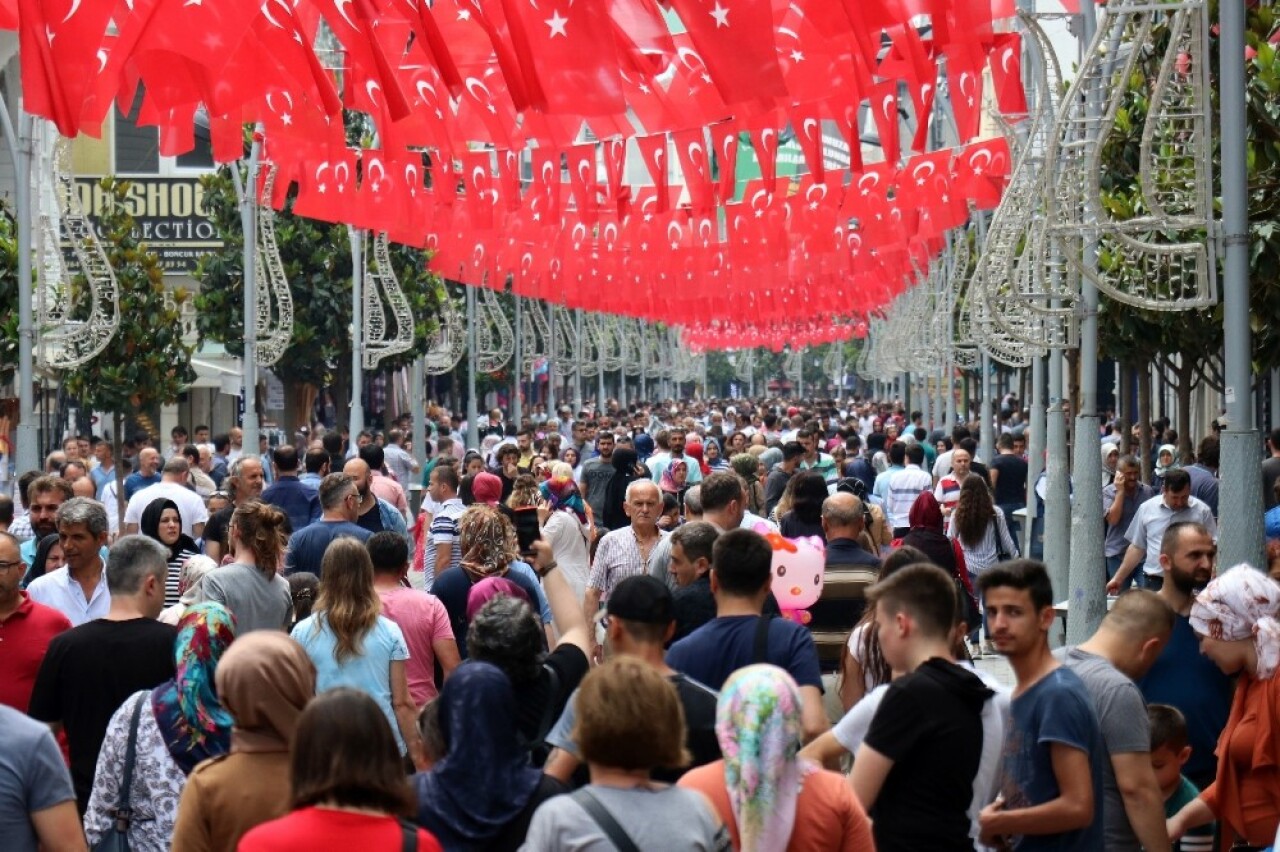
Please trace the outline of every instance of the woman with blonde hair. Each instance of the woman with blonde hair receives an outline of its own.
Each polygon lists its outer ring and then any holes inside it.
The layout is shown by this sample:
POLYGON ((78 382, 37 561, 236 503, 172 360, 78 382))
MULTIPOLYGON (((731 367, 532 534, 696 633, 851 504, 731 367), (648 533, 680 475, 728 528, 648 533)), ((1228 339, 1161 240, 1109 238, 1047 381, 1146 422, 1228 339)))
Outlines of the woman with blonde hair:
POLYGON ((418 769, 426 766, 420 737, 415 724, 416 707, 409 692, 405 663, 409 655, 403 633, 396 623, 381 615, 381 601, 374 584, 373 565, 365 545, 353 537, 341 536, 329 544, 322 561, 320 593, 312 615, 296 624, 291 634, 303 647, 317 670, 317 692, 345 685, 363 691, 375 700, 390 724, 402 756, 407 755, 418 769))
POLYGON ((261 629, 286 630, 290 621, 292 602, 288 582, 279 574, 288 540, 285 532, 287 516, 274 506, 253 499, 239 506, 233 513, 228 530, 229 545, 235 561, 207 574, 201 585, 200 600, 222 603, 235 615, 238 635, 261 629))

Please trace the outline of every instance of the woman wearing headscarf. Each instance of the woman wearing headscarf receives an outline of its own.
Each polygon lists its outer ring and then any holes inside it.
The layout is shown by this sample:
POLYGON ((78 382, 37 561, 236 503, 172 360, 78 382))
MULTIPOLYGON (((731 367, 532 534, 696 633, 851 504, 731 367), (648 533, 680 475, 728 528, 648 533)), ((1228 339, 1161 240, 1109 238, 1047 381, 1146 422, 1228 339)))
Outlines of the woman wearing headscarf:
POLYGON ((617 447, 614 451, 611 462, 615 472, 606 489, 605 507, 603 521, 606 528, 610 530, 620 529, 631 524, 623 508, 626 498, 627 487, 640 476, 636 451, 623 447, 617 447))
MULTIPOLYGON (((633 443, 639 464, 646 464, 655 451, 655 443, 654 439, 651 435, 642 432, 634 437, 633 443)), ((617 451, 615 449, 614 458, 617 458, 617 451)))
POLYGON ((142 534, 162 544, 169 552, 165 597, 165 606, 177 605, 180 595, 180 583, 183 565, 187 559, 200 553, 200 549, 191 537, 182 532, 182 519, 177 502, 167 498, 158 498, 147 505, 141 516, 139 529, 142 534))
MULTIPOLYGON (((941 508, 933 493, 925 491, 918 496, 909 511, 909 532, 896 543, 915 547, 924 552, 932 562, 947 571, 953 576, 959 576, 957 569, 962 566, 959 545, 947 537, 944 531, 944 520, 941 508)), ((966 568, 964 579, 967 585, 968 580, 966 568)))
POLYGON ((686 443, 684 454, 694 462, 703 476, 709 475, 710 469, 704 458, 704 446, 701 442, 695 441, 690 443, 686 443))
POLYGON ((1120 455, 1118 444, 1103 441, 1101 446, 1102 480, 1103 487, 1113 483, 1115 479, 1120 455))
POLYGON ((1200 640, 1201 652, 1229 676, 1239 674, 1231 710, 1217 746, 1218 766, 1214 782, 1168 821, 1170 840, 1177 840, 1188 830, 1216 820, 1222 825, 1224 849, 1264 849, 1274 842, 1280 822, 1280 678, 1276 677, 1280 656, 1280 586, 1264 574, 1243 563, 1218 576, 1195 598, 1190 613, 1190 624, 1200 640))
POLYGON ((534 811, 547 798, 566 792, 566 787, 528 764, 528 750, 520 745, 512 720, 516 717, 517 705, 511 682, 501 669, 489 663, 472 661, 460 666, 443 687, 438 704, 438 727, 446 752, 430 771, 415 775, 412 780, 417 799, 417 822, 435 836, 447 852, 484 849, 494 852, 513 852, 522 844, 534 811))
POLYGON ((315 693, 316 669, 301 646, 280 632, 258 631, 240 638, 224 653, 214 677, 221 703, 233 720, 229 753, 222 759, 205 761, 193 770, 181 795, 173 838, 173 848, 185 852, 234 852, 241 837, 255 826, 287 814, 291 795, 289 787, 290 745, 301 713, 315 693))
POLYGON ((84 819, 85 834, 91 847, 113 829, 124 777, 128 743, 136 714, 136 755, 129 792, 133 815, 127 834, 130 849, 139 852, 169 850, 180 798, 189 773, 199 762, 228 752, 232 719, 215 692, 215 670, 224 651, 230 646, 235 634, 235 621, 231 612, 219 604, 209 603, 192 606, 179 622, 175 647, 176 677, 153 689, 140 691, 129 697, 111 717, 98 759, 93 786, 84 819))
POLYGON ((1154 468, 1151 486, 1157 491, 1161 490, 1165 476, 1171 471, 1180 467, 1177 461, 1176 447, 1172 444, 1167 443, 1159 446, 1156 456, 1156 463, 1154 468))
POLYGON ((842 776, 799 757, 801 742, 801 701, 795 681, 782 669, 759 663, 739 670, 723 685, 718 702, 716 731, 724 759, 694 769, 683 776, 677 785, 706 794, 729 829, 735 848, 750 852, 821 849, 845 852, 871 852, 875 849, 867 816, 842 776))
POLYGON ((705 469, 703 474, 729 470, 730 466, 724 455, 719 439, 712 437, 707 437, 704 452, 705 469))
POLYGON ((684 493, 688 488, 689 462, 685 459, 673 459, 665 468, 660 476, 659 488, 662 493, 671 495, 675 498, 677 507, 682 511, 684 493))
POLYGON ((551 477, 540 485, 541 502, 538 508, 542 538, 550 544, 563 573, 578 600, 583 599, 590 569, 590 548, 591 526, 586 507, 569 466, 561 461, 551 464, 551 477))
POLYGON ((185 610, 199 601, 202 589, 202 581, 206 575, 217 567, 217 563, 209 557, 202 555, 196 555, 189 558, 182 564, 179 585, 179 601, 161 612, 158 621, 177 626, 185 610))

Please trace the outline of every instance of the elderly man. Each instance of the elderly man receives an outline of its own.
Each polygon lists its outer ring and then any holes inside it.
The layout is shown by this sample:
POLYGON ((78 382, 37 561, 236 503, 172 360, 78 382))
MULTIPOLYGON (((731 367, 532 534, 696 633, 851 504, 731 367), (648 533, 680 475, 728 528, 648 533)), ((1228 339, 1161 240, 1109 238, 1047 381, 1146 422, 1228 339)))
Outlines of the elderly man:
POLYGON ((204 533, 206 553, 217 562, 229 551, 229 524, 235 508, 250 501, 260 499, 265 483, 263 467, 260 460, 253 456, 241 456, 232 463, 225 481, 234 503, 212 514, 206 524, 204 533))
POLYGON ((179 455, 165 462, 162 473, 162 481, 139 490, 130 499, 124 515, 125 535, 138 533, 141 518, 147 507, 155 500, 164 499, 172 500, 178 507, 183 533, 193 538, 201 537, 209 516, 203 500, 187 486, 190 474, 190 467, 186 457, 179 455))
MULTIPOLYGON (((616 584, 627 577, 655 572, 650 568, 657 546, 666 534, 657 527, 657 520, 661 512, 662 502, 661 493, 656 484, 646 480, 636 480, 628 486, 625 497, 624 511, 630 521, 629 527, 607 533, 600 541, 588 580, 584 601, 584 610, 589 624, 594 624, 602 600, 606 600, 616 584)), ((599 658, 600 647, 594 629, 590 631, 593 655, 599 658)))

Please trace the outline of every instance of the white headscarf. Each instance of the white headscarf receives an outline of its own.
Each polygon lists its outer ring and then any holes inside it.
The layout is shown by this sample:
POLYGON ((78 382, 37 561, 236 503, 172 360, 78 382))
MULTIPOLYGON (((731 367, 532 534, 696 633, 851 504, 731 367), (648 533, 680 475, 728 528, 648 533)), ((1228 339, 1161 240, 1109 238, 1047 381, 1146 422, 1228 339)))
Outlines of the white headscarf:
POLYGON ((1216 578, 1195 598, 1190 614, 1190 624, 1197 633, 1216 639, 1232 641, 1250 638, 1254 639, 1257 656, 1257 679, 1269 680, 1280 667, 1280 603, 1280 585, 1249 565, 1243 563, 1233 567, 1216 578))

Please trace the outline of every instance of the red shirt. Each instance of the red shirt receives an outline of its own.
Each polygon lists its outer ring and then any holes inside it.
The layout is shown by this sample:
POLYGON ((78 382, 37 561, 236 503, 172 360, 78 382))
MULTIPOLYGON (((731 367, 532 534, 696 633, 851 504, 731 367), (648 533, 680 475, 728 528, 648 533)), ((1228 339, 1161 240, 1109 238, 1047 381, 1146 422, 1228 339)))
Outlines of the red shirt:
POLYGON ((51 607, 32 601, 27 592, 21 591, 22 602, 15 611, 0 623, 0 703, 26 713, 38 670, 53 637, 72 627, 69 619, 62 613, 51 607))
MULTIPOLYGON (((259 825, 243 836, 237 848, 239 852, 292 852, 305 849, 311 852, 346 852, 353 849, 362 852, 401 852, 403 835, 400 824, 395 818, 313 807, 308 807, 293 812, 284 817, 259 825)), ((428 831, 418 828, 417 835, 419 852, 442 852, 442 847, 428 831)))

